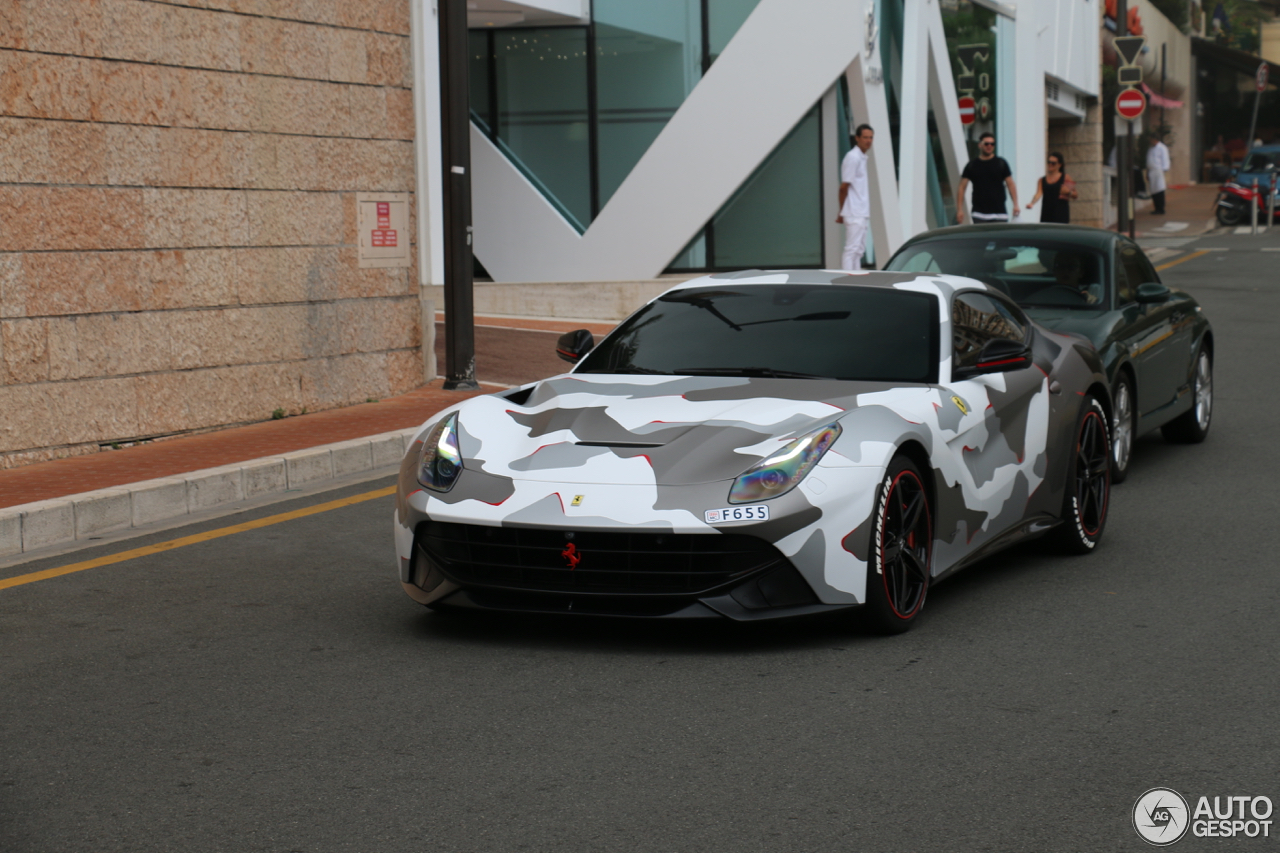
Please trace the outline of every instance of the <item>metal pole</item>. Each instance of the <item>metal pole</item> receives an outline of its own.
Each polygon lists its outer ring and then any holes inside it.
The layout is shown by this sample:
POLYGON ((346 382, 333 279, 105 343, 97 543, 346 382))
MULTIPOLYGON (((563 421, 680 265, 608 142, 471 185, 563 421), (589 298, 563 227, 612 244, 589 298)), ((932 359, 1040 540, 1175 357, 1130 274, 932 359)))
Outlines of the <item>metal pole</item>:
MULTIPOLYGON (((1117 230, 1122 232, 1131 230, 1132 225, 1129 209, 1130 188, 1129 184, 1131 172, 1129 143, 1117 134, 1116 144, 1117 184, 1117 230)), ((1117 0, 1116 9, 1116 37, 1127 36, 1127 0, 1117 0)), ((1129 123, 1131 131, 1133 122, 1129 123)))
POLYGON ((1254 135, 1257 124, 1257 120, 1262 92, 1261 88, 1256 91, 1255 104, 1253 110, 1249 133, 1246 143, 1246 155, 1251 151, 1254 145, 1254 135))
POLYGON ((470 114, 468 68, 468 37, 465 0, 438 0, 441 73, 441 111, 443 176, 442 197, 444 243, 446 367, 444 390, 480 390, 475 374, 474 318, 470 158, 470 114))
POLYGON ((1256 236, 1258 232, 1258 181, 1255 176, 1252 183, 1252 193, 1250 201, 1251 215, 1251 234, 1256 236))
MULTIPOLYGON (((1129 121, 1127 149, 1128 151, 1128 162, 1132 165, 1135 161, 1136 153, 1134 149, 1135 142, 1134 133, 1134 121, 1129 121)), ((1130 239, 1136 239, 1135 229, 1136 227, 1136 215, 1130 215, 1128 219, 1128 230, 1130 239)), ((1136 194, 1136 187, 1130 197, 1136 194)), ((1137 166, 1131 166, 1131 170, 1137 166)))
POLYGON ((1276 175, 1273 171, 1267 193, 1267 220, 1266 229, 1270 230, 1274 222, 1275 199, 1276 191, 1276 175))

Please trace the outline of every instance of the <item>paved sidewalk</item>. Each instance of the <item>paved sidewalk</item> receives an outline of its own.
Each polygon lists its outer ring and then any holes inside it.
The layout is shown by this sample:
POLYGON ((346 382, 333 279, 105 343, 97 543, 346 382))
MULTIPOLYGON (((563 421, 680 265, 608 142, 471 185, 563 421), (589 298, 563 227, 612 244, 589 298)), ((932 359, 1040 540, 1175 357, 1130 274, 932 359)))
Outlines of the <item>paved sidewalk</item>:
MULTIPOLYGON (((119 449, 39 463, 0 471, 0 509, 148 480, 178 476, 198 470, 213 468, 420 426, 432 413, 474 394, 444 391, 439 380, 414 391, 381 401, 198 434, 162 440, 119 449)), ((481 392, 499 390, 495 385, 481 392)))
POLYGON ((1137 213, 1134 220, 1134 230, 1138 239, 1151 238, 1176 238, 1188 239, 1197 237, 1217 227, 1217 223, 1214 217, 1214 205, 1219 189, 1219 184, 1195 184, 1171 187, 1166 193, 1166 213, 1158 216, 1150 211, 1150 202, 1143 202, 1147 209, 1137 213))
POLYGON ((378 402, 159 441, 0 471, 0 558, 12 557, 132 528, 139 528, 246 501, 365 473, 392 472, 399 463, 421 424, 435 412, 470 396, 502 389, 493 385, 476 392, 447 392, 439 380, 414 391, 378 402))

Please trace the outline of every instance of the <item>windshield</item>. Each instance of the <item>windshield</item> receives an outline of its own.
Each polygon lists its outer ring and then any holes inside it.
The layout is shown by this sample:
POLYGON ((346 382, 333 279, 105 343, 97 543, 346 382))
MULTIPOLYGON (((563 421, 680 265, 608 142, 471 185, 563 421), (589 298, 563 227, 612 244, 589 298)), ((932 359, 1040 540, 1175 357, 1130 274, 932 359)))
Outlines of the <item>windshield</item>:
POLYGON ((1093 248, 1065 242, 1019 235, 1015 238, 986 238, 976 235, 971 238, 928 240, 906 247, 889 261, 886 270, 952 274, 975 278, 1006 294, 1024 307, 1061 308, 1096 311, 1105 309, 1110 303, 1110 277, 1104 254, 1093 248))
POLYGON ((1263 172, 1275 169, 1276 165, 1272 155, 1260 152, 1253 152, 1248 155, 1242 167, 1242 172, 1263 172))
POLYGON ((586 357, 574 373, 626 373, 824 378, 929 383, 936 381, 939 306, 932 295, 884 288, 789 284, 736 286, 728 281, 722 286, 694 288, 670 292, 631 316, 586 357))

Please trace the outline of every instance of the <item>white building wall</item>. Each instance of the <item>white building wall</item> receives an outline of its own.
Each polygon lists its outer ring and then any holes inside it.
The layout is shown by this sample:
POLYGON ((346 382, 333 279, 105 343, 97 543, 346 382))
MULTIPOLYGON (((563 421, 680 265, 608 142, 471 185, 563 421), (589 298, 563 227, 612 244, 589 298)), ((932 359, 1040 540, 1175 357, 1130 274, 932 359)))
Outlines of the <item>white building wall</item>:
MULTIPOLYGON (((899 82, 909 96, 902 105, 901 168, 895 170, 879 51, 868 51, 867 26, 877 0, 762 0, 585 233, 579 235, 529 181, 482 134, 473 130, 475 253, 497 281, 623 281, 657 277, 816 103, 825 97, 842 74, 849 80, 853 124, 867 121, 879 131, 871 156, 872 225, 877 259, 880 263, 908 237, 927 227, 925 97, 942 127, 944 156, 949 174, 957 174, 966 158, 937 0, 906 0, 903 69, 899 82)), ((1098 93, 1098 0, 1022 0, 1018 3, 983 3, 999 9, 1001 100, 997 114, 1002 154, 1014 165, 1020 203, 1025 204, 1043 170, 1046 120, 1045 81, 1048 74, 1089 94, 1098 93)), ((430 199, 432 165, 420 161, 421 199, 430 199)), ((436 221, 428 201, 420 212, 428 222, 436 221)), ((579 0, 538 0, 549 8, 579 0)), ((414 0, 429 9, 432 0, 414 0)))

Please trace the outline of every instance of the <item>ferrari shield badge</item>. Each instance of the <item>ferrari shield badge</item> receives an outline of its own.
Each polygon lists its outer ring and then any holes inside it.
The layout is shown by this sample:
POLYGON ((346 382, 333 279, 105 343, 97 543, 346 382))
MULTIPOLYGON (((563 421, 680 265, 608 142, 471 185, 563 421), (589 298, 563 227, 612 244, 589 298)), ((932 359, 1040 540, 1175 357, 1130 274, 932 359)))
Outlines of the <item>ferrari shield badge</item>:
POLYGON ((969 410, 965 402, 958 396, 952 395, 951 400, 958 408, 962 415, 968 415, 969 410))

